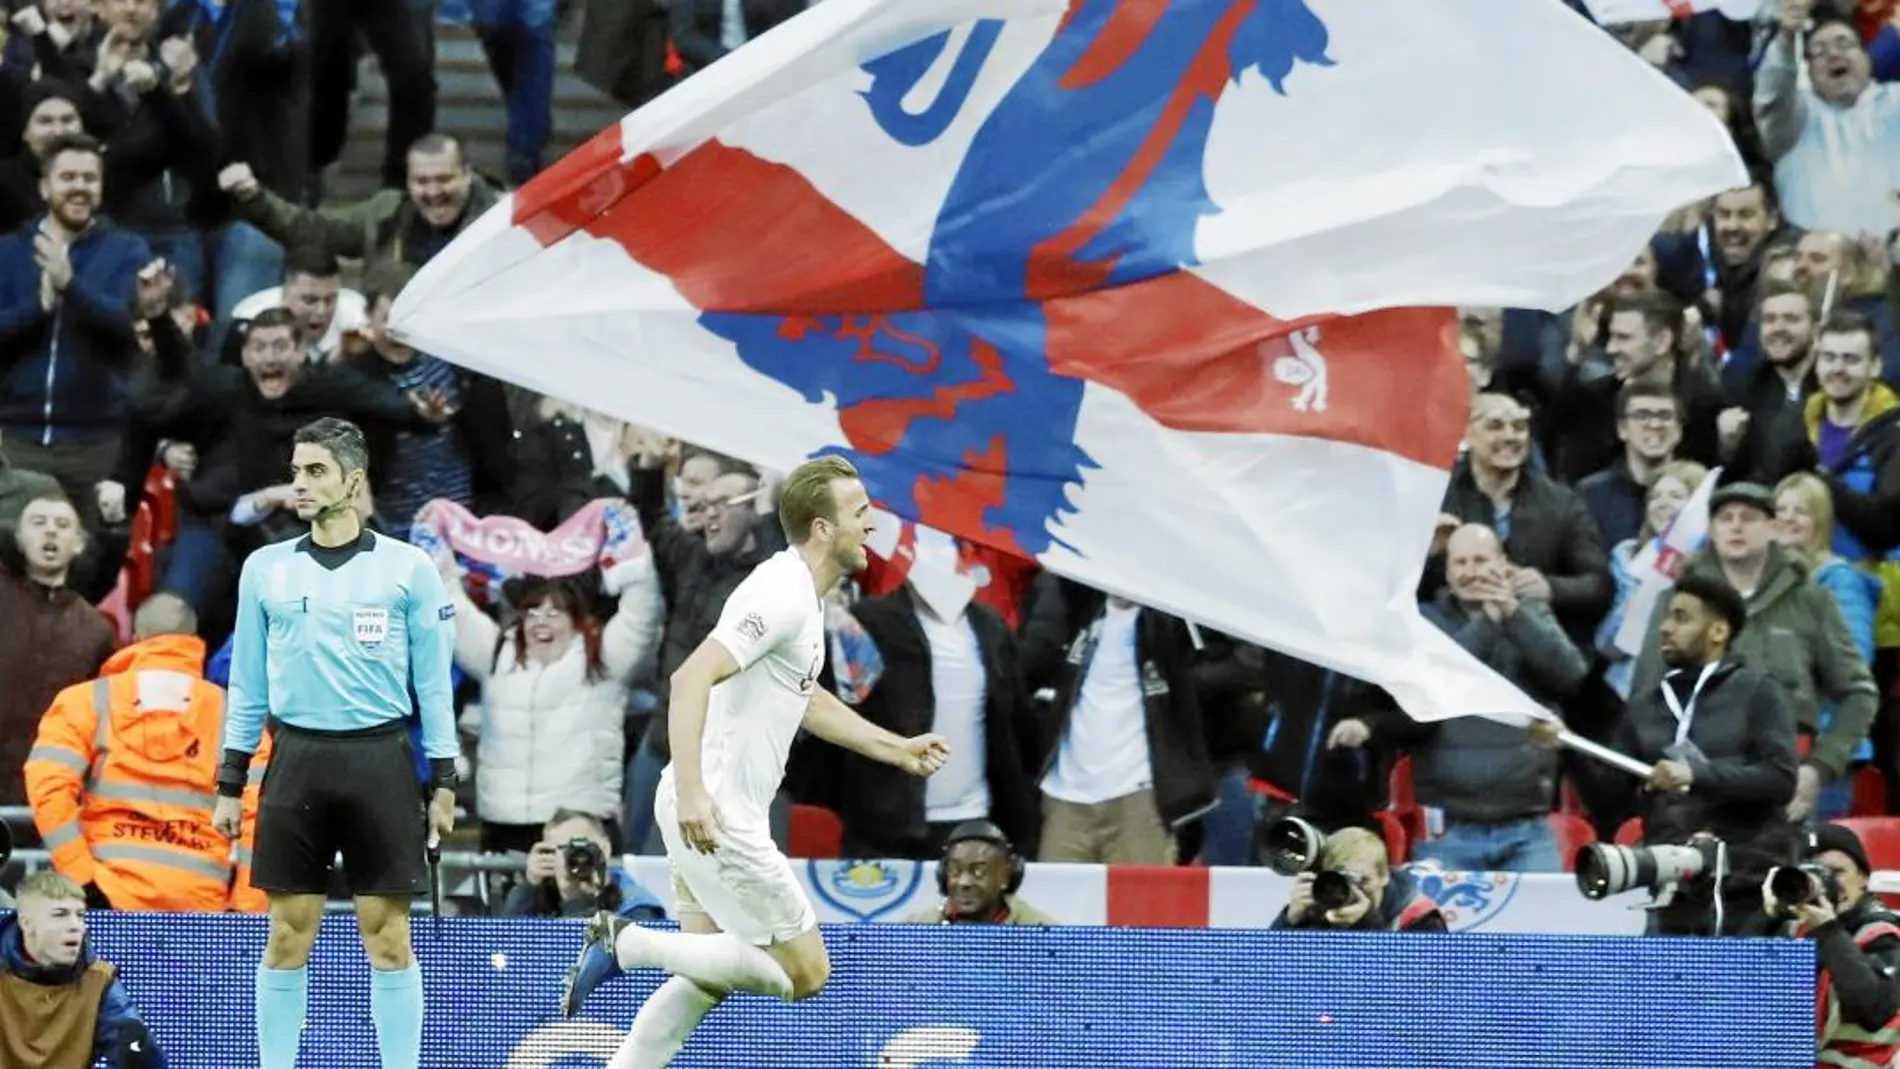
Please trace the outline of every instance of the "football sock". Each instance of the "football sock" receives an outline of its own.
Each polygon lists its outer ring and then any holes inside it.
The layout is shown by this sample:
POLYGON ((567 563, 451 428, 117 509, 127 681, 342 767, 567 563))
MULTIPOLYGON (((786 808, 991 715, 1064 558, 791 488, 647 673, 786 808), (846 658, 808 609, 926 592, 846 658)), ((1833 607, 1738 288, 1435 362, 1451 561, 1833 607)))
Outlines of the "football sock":
POLYGON ((385 971, 372 969, 371 1014, 377 1036, 382 1069, 419 1069, 424 1012, 424 991, 419 966, 413 964, 406 969, 385 971))
POLYGON ((670 1064, 692 1032, 709 1011, 721 1002, 724 996, 709 991, 683 976, 673 976, 660 986, 645 1002, 634 1019, 630 1033, 608 1065, 607 1069, 661 1069, 670 1064))
POLYGON ((295 1069, 307 1008, 307 968, 273 969, 259 965, 255 986, 255 1013, 261 1069, 295 1069))
POLYGON ((789 1000, 793 984, 783 967, 766 951, 725 933, 702 934, 656 931, 629 924, 618 936, 614 954, 622 968, 656 967, 698 983, 702 987, 716 991, 738 990, 789 1000))

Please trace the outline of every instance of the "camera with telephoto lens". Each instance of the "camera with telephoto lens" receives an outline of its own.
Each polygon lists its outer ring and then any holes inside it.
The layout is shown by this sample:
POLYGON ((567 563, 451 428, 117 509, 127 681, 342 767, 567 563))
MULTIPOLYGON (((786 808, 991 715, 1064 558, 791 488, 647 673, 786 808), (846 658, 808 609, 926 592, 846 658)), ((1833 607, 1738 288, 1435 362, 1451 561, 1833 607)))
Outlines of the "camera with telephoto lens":
POLYGON ((1815 863, 1805 863, 1797 866, 1785 866, 1773 868, 1768 876, 1769 888, 1784 917, 1790 913, 1789 907, 1807 904, 1817 899, 1817 894, 1831 905, 1839 905, 1844 893, 1837 875, 1831 868, 1815 863))
POLYGON ((1659 894, 1665 903, 1681 885, 1707 877, 1721 878, 1726 868, 1726 847, 1719 840, 1706 841, 1685 845, 1624 846, 1616 844, 1597 843, 1580 848, 1575 858, 1575 873, 1579 889, 1586 898, 1598 900, 1640 887, 1659 894))
POLYGON ((1317 826, 1296 817, 1285 817, 1270 824, 1264 832, 1262 843, 1266 862, 1271 869, 1280 875, 1289 877, 1308 872, 1316 873, 1311 894, 1316 907, 1329 912, 1343 907, 1351 902, 1357 885, 1356 878, 1348 873, 1319 868, 1327 836, 1317 826))
POLYGON ((607 864, 605 852, 601 846, 586 837, 574 837, 561 848, 567 874, 576 884, 586 884, 596 882, 605 874, 607 864))

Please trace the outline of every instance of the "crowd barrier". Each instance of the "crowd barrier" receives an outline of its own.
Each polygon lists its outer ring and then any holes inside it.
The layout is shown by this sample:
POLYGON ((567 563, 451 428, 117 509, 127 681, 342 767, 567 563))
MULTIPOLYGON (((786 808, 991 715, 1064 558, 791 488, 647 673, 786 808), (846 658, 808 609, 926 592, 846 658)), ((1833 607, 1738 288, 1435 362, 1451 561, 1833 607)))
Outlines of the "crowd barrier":
MULTIPOLYGON (((1020 893, 1027 902, 1065 924, 1082 925, 1244 928, 1266 928, 1286 901, 1292 880, 1262 868, 1157 867, 1030 863, 1020 893)), ((1649 896, 1642 891, 1593 902, 1581 895, 1571 874, 1449 873, 1428 864, 1410 867, 1421 891, 1437 902, 1453 930, 1509 934, 1641 935, 1649 896)), ((823 923, 894 922, 939 900, 934 862, 797 860, 792 863, 823 923)), ((626 857, 625 870, 671 909, 671 885, 665 858, 626 857)))
MULTIPOLYGON (((1691 941, 1551 936, 1333 934, 1096 928, 986 928, 870 924, 827 928, 834 963, 831 984, 820 997, 796 1004, 738 995, 712 1013, 674 1064, 682 1069, 975 1069, 1215 1069, 1219 1067, 1466 1067, 1477 1068, 1792 1066, 1813 1064, 1813 949, 1798 941, 1691 941)), ((580 922, 443 918, 418 920, 415 939, 428 993, 424 1064, 427 1069, 575 1069, 603 1065, 659 976, 651 972, 610 982, 574 1021, 558 1017, 560 981, 581 939, 580 922)), ((262 917, 105 914, 94 918, 94 948, 114 962, 175 1066, 228 1069, 254 1065, 252 977, 266 933, 262 917)), ((300 1066, 372 1069, 377 1063, 367 998, 367 971, 350 917, 333 914, 324 923, 311 963, 311 1007, 300 1066)))
MULTIPOLYGON (((1266 928, 1286 900, 1291 880, 1265 869, 1029 863, 1021 893, 1023 898, 1064 925, 1266 928)), ((1436 902, 1452 930, 1510 934, 1642 935, 1649 895, 1641 890, 1594 902, 1581 896, 1572 875, 1446 872, 1430 865, 1409 866, 1420 890, 1436 902)), ((867 860, 793 860, 793 867, 824 924, 895 922, 938 901, 934 862, 867 860)), ((476 872, 518 874, 525 858, 450 852, 443 854, 444 895, 468 901, 478 895, 476 872)), ((665 858, 632 856, 622 859, 624 870, 672 911, 671 882, 665 858)), ((1900 907, 1900 873, 1877 872, 1871 886, 1900 907)), ((21 850, 15 856, 32 868, 50 863, 44 850, 21 850)), ((348 909, 347 901, 336 901, 332 909, 348 909)))

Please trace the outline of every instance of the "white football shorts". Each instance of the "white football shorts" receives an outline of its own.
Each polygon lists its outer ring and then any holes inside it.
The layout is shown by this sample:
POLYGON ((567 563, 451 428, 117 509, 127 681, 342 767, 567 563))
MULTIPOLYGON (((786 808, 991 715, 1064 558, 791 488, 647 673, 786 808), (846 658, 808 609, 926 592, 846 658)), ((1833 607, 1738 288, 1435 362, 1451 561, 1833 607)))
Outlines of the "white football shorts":
POLYGON ((717 833, 717 847, 711 855, 703 854, 686 845, 679 830, 675 792, 664 782, 656 793, 654 814, 668 855, 676 914, 705 913, 723 931, 757 947, 787 941, 813 928, 817 923, 814 909, 785 855, 779 851, 764 823, 733 822, 734 813, 721 807, 727 825, 717 833))

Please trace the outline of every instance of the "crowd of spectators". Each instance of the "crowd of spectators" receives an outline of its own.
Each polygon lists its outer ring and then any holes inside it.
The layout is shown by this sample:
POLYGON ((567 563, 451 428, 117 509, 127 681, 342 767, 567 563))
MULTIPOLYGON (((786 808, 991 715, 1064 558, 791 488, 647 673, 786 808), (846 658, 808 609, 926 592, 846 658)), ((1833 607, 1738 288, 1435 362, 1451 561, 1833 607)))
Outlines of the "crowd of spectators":
MULTIPOLYGON (((346 416, 372 436, 371 493, 358 505, 379 535, 404 539, 433 500, 550 529, 603 498, 637 510, 650 551, 641 567, 489 584, 450 553, 441 564, 459 599, 457 657, 475 848, 525 855, 507 910, 560 913, 614 883, 577 861, 587 850, 657 853, 651 794, 668 756, 666 679, 711 629, 726 595, 780 544, 773 473, 460 368, 391 337, 388 311, 412 273, 544 161, 557 5, 529 0, 471 5, 509 105, 505 174, 482 175, 435 117, 431 13, 420 8, 307 0, 46 0, 14 10, 0 85, 0 334, 0 806, 31 805, 37 838, 93 899, 143 896, 163 871, 217 863, 137 796, 210 789, 216 737, 176 740, 176 757, 120 763, 118 779, 56 774, 77 722, 119 732, 117 711, 61 692, 101 675, 138 674, 139 702, 186 708, 222 676, 239 563, 254 548, 299 532, 284 483, 293 430, 320 415, 346 416), (323 204, 323 172, 341 152, 358 38, 380 58, 391 95, 382 191, 353 204, 323 204), (116 856, 89 838, 142 820, 161 826, 116 856)), ((1739 591, 1748 617, 1731 647, 1785 695, 1801 757, 1775 818, 1794 824, 1887 805, 1879 785, 1900 775, 1894 675, 1900 642, 1900 84, 1900 21, 1891 2, 1772 0, 1753 24, 1705 14, 1609 30, 1717 114, 1752 167, 1751 182, 1674 214, 1621 277, 1571 310, 1461 309, 1475 401, 1418 595, 1425 615, 1587 737, 1618 740, 1625 712, 1675 678, 1640 577, 1710 469, 1723 469, 1708 547, 1686 565, 1739 591)), ((1028 859, 1080 862, 1255 864, 1257 829, 1281 814, 1374 830, 1394 853, 1468 869, 1561 869, 1547 815, 1566 808, 1612 836, 1645 784, 1630 776, 1579 776, 1523 729, 1479 719, 1418 725, 1376 687, 1062 579, 998 552, 919 529, 829 606, 829 684, 883 727, 950 738, 950 765, 920 782, 808 738, 799 742, 774 827, 784 843, 795 804, 835 811, 849 856, 939 858, 957 826, 987 820, 1028 859)), ((789 0, 671 1, 671 69, 684 76, 802 6, 789 0)), ((629 910, 652 905, 643 889, 614 886, 629 910)))

